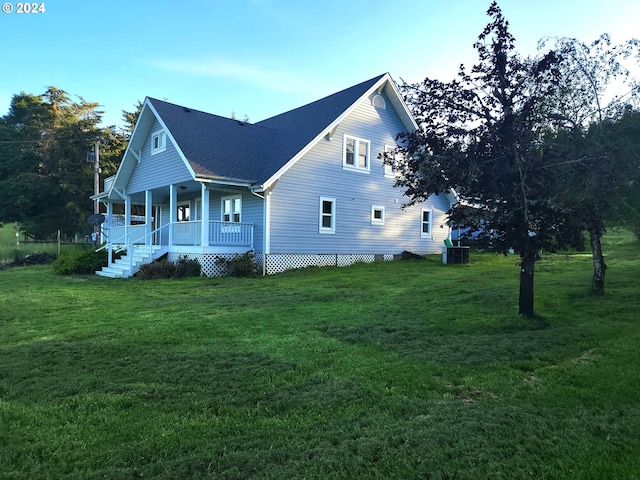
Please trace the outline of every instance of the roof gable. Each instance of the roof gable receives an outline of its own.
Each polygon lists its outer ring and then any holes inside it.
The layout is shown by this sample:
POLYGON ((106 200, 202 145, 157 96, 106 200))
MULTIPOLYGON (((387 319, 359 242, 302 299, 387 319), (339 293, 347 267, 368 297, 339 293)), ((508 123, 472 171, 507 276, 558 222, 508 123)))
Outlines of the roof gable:
POLYGON ((259 180, 259 165, 265 154, 265 149, 275 133, 267 128, 215 115, 150 98, 149 101, 162 119, 168 130, 193 170, 196 178, 212 180, 222 180, 252 183, 259 180))
MULTIPOLYGON (((151 133, 151 129, 157 120, 170 138, 171 138, 171 133, 167 131, 166 126, 161 118, 152 106, 148 98, 146 98, 141 109, 138 119, 135 126, 112 185, 109 195, 124 198, 124 192, 134 171, 136 165, 141 159, 141 152, 145 142, 151 133)), ((171 139, 178 152, 185 163, 188 170, 193 174, 191 167, 182 154, 175 141, 171 139)))
POLYGON ((215 115, 152 98, 147 98, 116 179, 123 187, 133 166, 126 166, 134 160, 130 158, 145 140, 155 119, 160 122, 196 180, 213 182, 230 183, 251 186, 259 190, 266 188, 289 168, 354 109, 361 100, 376 91, 384 90, 407 130, 415 129, 416 125, 389 74, 383 74, 309 104, 253 124, 215 115))
POLYGON ((407 131, 412 131, 418 128, 389 73, 371 79, 307 105, 265 120, 258 124, 268 126, 277 130, 280 135, 287 134, 291 135, 298 148, 297 151, 288 151, 290 155, 284 164, 282 163, 275 169, 271 170, 262 185, 263 189, 267 187, 287 170, 313 146, 318 141, 332 130, 348 115, 356 108, 360 101, 375 92, 380 92, 384 90, 392 105, 407 131))

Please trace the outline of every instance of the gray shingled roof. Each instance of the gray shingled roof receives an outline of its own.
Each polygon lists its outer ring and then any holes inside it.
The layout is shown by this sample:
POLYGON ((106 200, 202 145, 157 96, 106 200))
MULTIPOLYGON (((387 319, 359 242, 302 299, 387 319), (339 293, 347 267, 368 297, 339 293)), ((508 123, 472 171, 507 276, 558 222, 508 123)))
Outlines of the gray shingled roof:
POLYGON ((237 121, 155 99, 148 99, 161 118, 198 177, 231 181, 237 181, 260 185, 266 181, 330 125, 385 75, 381 75, 304 106, 253 124, 237 121))

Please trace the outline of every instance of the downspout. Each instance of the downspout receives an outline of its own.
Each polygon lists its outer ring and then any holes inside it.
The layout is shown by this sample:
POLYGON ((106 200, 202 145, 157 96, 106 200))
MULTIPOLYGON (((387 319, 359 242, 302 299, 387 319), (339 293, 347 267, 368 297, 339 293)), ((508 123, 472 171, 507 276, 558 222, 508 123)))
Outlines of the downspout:
POLYGON ((201 247, 208 247, 209 245, 210 203, 210 193, 204 182, 201 185, 201 247))
POLYGON ((133 246, 130 242, 131 230, 131 211, 132 199, 130 194, 126 194, 125 199, 125 243, 127 250, 127 255, 129 262, 129 273, 132 269, 133 253, 133 246))
POLYGON ((251 193, 257 197, 263 200, 263 223, 264 227, 263 242, 263 255, 262 276, 266 276, 266 266, 268 250, 269 220, 268 206, 269 202, 269 193, 264 191, 263 190, 264 196, 260 195, 257 191, 251 190, 251 193))

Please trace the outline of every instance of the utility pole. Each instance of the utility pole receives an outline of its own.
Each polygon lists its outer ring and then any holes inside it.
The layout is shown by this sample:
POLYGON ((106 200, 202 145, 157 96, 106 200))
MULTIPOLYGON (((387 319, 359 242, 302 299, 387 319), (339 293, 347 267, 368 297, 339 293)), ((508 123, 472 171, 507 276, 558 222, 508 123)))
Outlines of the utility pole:
MULTIPOLYGON (((97 196, 100 192, 100 180, 99 176, 100 172, 99 155, 99 149, 100 139, 96 138, 92 152, 87 153, 87 162, 93 163, 94 181, 94 194, 97 196)), ((97 246, 100 242, 100 234, 101 228, 98 224, 94 224, 94 228, 91 237, 92 243, 97 246)), ((93 214, 95 215, 100 213, 100 203, 96 198, 94 201, 94 210, 93 214)))
MULTIPOLYGON (((96 140, 94 148, 94 194, 97 195, 100 193, 99 176, 100 171, 99 162, 99 140, 96 140)), ((99 213, 99 201, 96 199, 94 202, 94 213, 99 213)))

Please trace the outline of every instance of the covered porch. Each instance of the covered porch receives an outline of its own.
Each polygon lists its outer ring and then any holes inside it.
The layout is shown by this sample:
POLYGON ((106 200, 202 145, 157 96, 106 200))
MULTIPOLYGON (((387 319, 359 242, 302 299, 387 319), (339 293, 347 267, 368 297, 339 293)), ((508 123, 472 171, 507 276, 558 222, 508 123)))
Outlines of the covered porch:
MULTIPOLYGON (((207 184, 199 182, 184 182, 133 194, 116 191, 108 195, 115 177, 108 177, 104 183, 105 194, 102 202, 106 205, 105 220, 102 226, 103 242, 116 246, 131 245, 155 245, 167 247, 242 247, 245 251, 254 247, 254 224, 240 222, 240 217, 211 211, 211 200, 213 188, 207 184), (133 205, 143 207, 144 213, 137 215, 132 214, 133 205), (123 207, 124 213, 115 214, 113 207, 119 203, 123 207), (211 220, 215 215, 226 220, 211 220)), ((228 189, 219 188, 218 193, 232 194, 228 189)))
MULTIPOLYGON (((153 254, 138 261, 145 264, 167 253, 170 258, 179 255, 210 255, 243 253, 254 248, 254 223, 240 222, 241 214, 226 213, 227 203, 224 199, 233 194, 241 197, 243 190, 212 186, 201 182, 190 181, 130 194, 112 188, 113 177, 106 179, 104 196, 99 199, 103 205, 105 220, 101 226, 102 248, 109 252, 109 267, 115 265, 113 251, 142 252, 144 247, 154 247, 147 249, 153 254)), ((135 274, 137 260, 130 254, 128 276, 135 274)))

